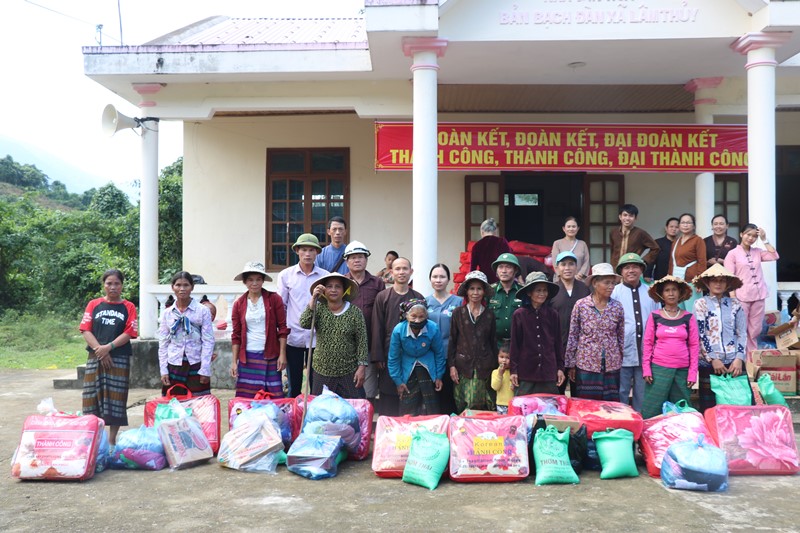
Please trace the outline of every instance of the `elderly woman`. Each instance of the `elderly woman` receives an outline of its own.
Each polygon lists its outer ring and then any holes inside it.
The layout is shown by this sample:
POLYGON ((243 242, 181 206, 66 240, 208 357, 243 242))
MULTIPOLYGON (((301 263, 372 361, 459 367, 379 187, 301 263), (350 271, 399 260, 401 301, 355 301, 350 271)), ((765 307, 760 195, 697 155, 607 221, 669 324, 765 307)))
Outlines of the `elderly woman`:
POLYGON ((103 273, 101 280, 105 296, 89 301, 79 327, 82 334, 87 343, 88 358, 85 372, 82 399, 82 410, 84 414, 92 414, 102 418, 109 429, 109 444, 114 447, 120 426, 128 426, 127 409, 127 401, 129 385, 130 359, 132 352, 130 340, 137 337, 135 305, 121 297, 125 277, 119 270, 111 269, 103 273))
POLYGON ((272 281, 266 272, 263 263, 251 260, 233 280, 243 282, 248 290, 234 302, 232 310, 232 365, 230 371, 231 376, 236 379, 236 397, 253 398, 259 391, 264 390, 276 398, 283 398, 282 371, 286 368, 287 362, 286 352, 287 338, 290 330, 287 326, 285 306, 279 294, 263 289, 264 281, 272 281))
POLYGON ((158 350, 162 395, 166 395, 168 387, 175 385, 181 385, 196 396, 210 394, 211 361, 215 342, 211 311, 192 297, 195 281, 191 274, 183 270, 173 276, 170 283, 175 296, 174 304, 164 310, 158 332, 159 344, 158 350))
POLYGON ((613 401, 619 401, 620 372, 625 335, 623 307, 619 302, 610 298, 612 291, 621 278, 609 263, 601 263, 593 266, 586 284, 593 288, 593 294, 576 302, 572 312, 565 358, 565 367, 569 369, 569 380, 575 383, 572 390, 575 397, 590 399, 613 401))
POLYGON ((364 382, 369 361, 368 354, 367 332, 363 314, 359 308, 351 303, 358 295, 358 284, 353 280, 338 273, 330 273, 322 277, 311 285, 310 289, 312 297, 307 307, 300 316, 300 326, 310 330, 313 321, 317 340, 311 363, 311 372, 312 394, 320 395, 325 387, 344 398, 365 398, 364 382))
POLYGON ((735 248, 738 244, 735 239, 727 235, 729 224, 725 215, 717 214, 712 219, 712 234, 704 239, 706 247, 707 266, 719 265, 723 265, 728 252, 735 248))
POLYGON ((742 281, 719 264, 715 264, 694 279, 693 284, 707 294, 694 303, 694 314, 697 322, 700 340, 699 375, 699 409, 703 411, 716 405, 715 395, 711 389, 710 378, 712 373, 719 375, 728 374, 736 377, 744 371, 746 358, 745 349, 747 336, 746 323, 746 314, 740 302, 736 298, 732 298, 728 295, 742 286, 742 281))
POLYGON ((442 341, 438 326, 428 318, 427 307, 424 299, 411 298, 400 305, 404 319, 395 326, 391 334, 387 366, 389 375, 396 385, 399 398, 399 410, 401 415, 409 414, 414 415, 439 413, 439 407, 436 393, 442 389, 442 377, 445 371, 446 358, 442 350, 442 341))
POLYGON ((676 402, 680 400, 690 401, 691 389, 697 381, 699 345, 698 328, 695 318, 692 314, 679 308, 679 303, 691 297, 693 291, 691 286, 682 279, 672 276, 666 276, 653 283, 648 292, 652 300, 663 303, 662 309, 653 313, 647 323, 643 340, 642 370, 645 382, 645 390, 642 411, 643 418, 650 418, 662 414, 662 406, 665 401, 676 402))
POLYGON ((458 295, 466 299, 466 305, 458 308, 453 313, 447 359, 450 376, 454 384, 454 395, 457 411, 461 412, 465 409, 494 409, 494 403, 490 395, 490 383, 491 375, 497 364, 498 347, 495 325, 495 314, 484 304, 494 294, 483 272, 474 271, 467 274, 463 283, 459 286, 458 295))
MULTIPOLYGON (((447 354, 450 335, 451 323, 453 312, 464 304, 464 299, 460 296, 447 292, 451 277, 450 269, 444 263, 437 263, 430 269, 429 279, 434 292, 426 297, 426 301, 428 308, 428 318, 439 326, 443 345, 443 353, 447 354)), ((457 410, 454 399, 454 384, 448 371, 443 376, 443 386, 440 396, 440 406, 442 413, 449 414, 457 410)))
POLYGON ((474 244, 471 253, 470 271, 480 270, 486 275, 488 283, 492 284, 498 281, 495 271, 492 265, 495 260, 502 254, 511 252, 510 246, 505 238, 499 237, 499 230, 494 218, 488 218, 480 226, 481 239, 474 244))
POLYGON ((547 305, 560 291, 558 284, 549 281, 544 273, 532 272, 527 276, 525 285, 517 291, 517 298, 523 302, 523 306, 515 311, 512 317, 510 356, 510 378, 513 386, 516 390, 515 395, 542 393, 558 394, 560 386, 565 382, 564 365, 564 356, 558 312, 551 306, 547 305))
MULTIPOLYGON (((588 247, 584 241, 576 238, 579 228, 576 217, 570 216, 566 220, 562 228, 565 237, 553 242, 551 254, 555 266, 557 257, 563 252, 570 252, 576 257, 577 269, 574 278, 582 282, 589 274, 590 268, 590 256, 588 247)), ((558 281, 559 276, 559 272, 556 267, 553 281, 558 281)))
POLYGON ((761 332, 765 311, 765 303, 769 292, 763 273, 761 263, 767 261, 777 261, 779 257, 777 250, 768 242, 765 229, 749 222, 743 227, 740 235, 741 241, 739 245, 728 253, 724 262, 724 267, 738 277, 743 283, 742 287, 736 290, 735 295, 744 308, 747 316, 747 343, 746 348, 748 356, 752 350, 756 349, 757 339, 761 332), (754 246, 759 238, 764 248, 754 246))

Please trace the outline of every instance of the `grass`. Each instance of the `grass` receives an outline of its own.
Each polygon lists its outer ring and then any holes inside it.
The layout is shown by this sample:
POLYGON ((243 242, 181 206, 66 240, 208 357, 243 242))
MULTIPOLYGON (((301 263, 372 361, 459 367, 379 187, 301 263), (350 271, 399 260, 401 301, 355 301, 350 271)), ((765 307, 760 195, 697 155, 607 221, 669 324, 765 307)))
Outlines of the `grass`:
POLYGON ((0 321, 0 368, 23 369, 61 369, 74 368, 86 361, 85 343, 77 328, 77 321, 51 314, 43 315, 19 314, 11 311, 4 314, 0 321))

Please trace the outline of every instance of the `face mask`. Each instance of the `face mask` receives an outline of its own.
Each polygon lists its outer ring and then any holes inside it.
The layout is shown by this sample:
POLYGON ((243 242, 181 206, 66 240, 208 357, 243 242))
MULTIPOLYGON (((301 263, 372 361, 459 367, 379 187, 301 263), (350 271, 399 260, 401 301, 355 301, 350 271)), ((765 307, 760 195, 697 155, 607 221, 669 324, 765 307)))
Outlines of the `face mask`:
POLYGON ((425 322, 413 322, 409 321, 409 326, 415 333, 420 331, 425 325, 425 322))

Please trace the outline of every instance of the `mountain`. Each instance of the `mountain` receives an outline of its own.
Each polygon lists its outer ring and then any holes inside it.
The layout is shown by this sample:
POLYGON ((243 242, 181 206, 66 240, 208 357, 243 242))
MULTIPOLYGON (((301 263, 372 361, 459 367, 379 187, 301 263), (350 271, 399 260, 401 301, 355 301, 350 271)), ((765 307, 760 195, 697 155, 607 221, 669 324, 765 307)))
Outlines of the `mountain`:
POLYGON ((16 163, 34 165, 50 178, 50 182, 57 181, 63 182, 70 193, 81 193, 92 188, 97 188, 108 183, 109 179, 88 173, 84 170, 59 158, 43 149, 0 135, 0 157, 11 156, 16 163))

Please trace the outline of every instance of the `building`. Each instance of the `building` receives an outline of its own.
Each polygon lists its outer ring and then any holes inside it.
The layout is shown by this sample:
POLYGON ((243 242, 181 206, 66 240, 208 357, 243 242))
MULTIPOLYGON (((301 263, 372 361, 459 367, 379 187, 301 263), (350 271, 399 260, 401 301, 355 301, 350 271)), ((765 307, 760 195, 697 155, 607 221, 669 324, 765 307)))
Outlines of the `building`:
MULTIPOLYGON (((722 211, 731 219, 732 234, 748 219, 766 228, 782 255, 779 268, 766 271, 774 292, 781 279, 781 296, 785 301, 800 282, 800 249, 786 245, 798 242, 800 229, 791 210, 800 192, 800 15, 800 2, 757 0, 365 0, 364 17, 341 19, 209 18, 139 46, 84 48, 85 74, 141 108, 144 130, 142 202, 142 294, 140 306, 142 336, 153 336, 157 311, 155 248, 157 122, 148 118, 184 121, 184 267, 199 272, 222 293, 242 263, 261 256, 275 272, 294 262, 289 246, 298 234, 311 231, 323 237, 326 219, 339 213, 349 221, 349 238, 365 242, 373 252, 370 270, 379 270, 384 252, 392 248, 412 258, 417 272, 415 287, 425 293, 429 266, 440 260, 453 265, 483 219, 494 214, 507 238, 547 244, 560 237, 564 216, 578 215, 595 262, 606 256, 608 230, 616 225, 618 205, 635 202, 641 210, 638 225, 660 237, 665 218, 689 211, 697 215, 699 235, 709 235, 711 216, 722 211), (637 134, 654 125, 703 125, 709 132, 726 125, 746 125, 745 168, 721 164, 722 171, 681 170, 682 161, 665 158, 657 171, 629 161, 602 171, 586 162, 597 163, 600 143, 578 147, 583 159, 561 157, 553 171, 546 160, 508 154, 514 169, 490 170, 475 165, 481 155, 467 151, 460 170, 438 170, 440 150, 453 139, 437 135, 437 123, 478 123, 484 130, 533 123, 551 134, 551 127, 624 125, 637 134), (381 122, 413 122, 405 138, 413 147, 412 170, 376 171, 376 150, 381 122), (225 213, 225 225, 213 225, 203 214, 209 207, 225 213)), ((655 142, 651 148, 680 154, 688 147, 655 142)), ((398 151, 398 163, 409 161, 407 153, 398 151)))

